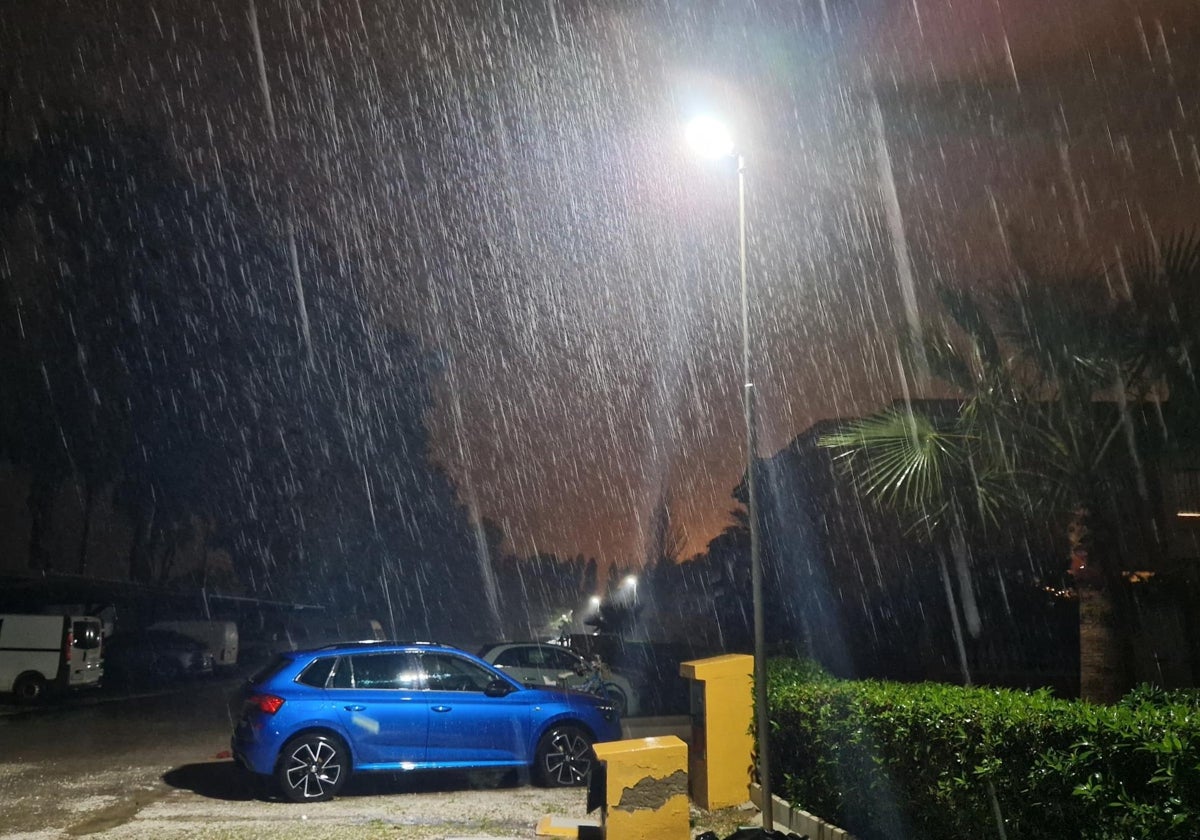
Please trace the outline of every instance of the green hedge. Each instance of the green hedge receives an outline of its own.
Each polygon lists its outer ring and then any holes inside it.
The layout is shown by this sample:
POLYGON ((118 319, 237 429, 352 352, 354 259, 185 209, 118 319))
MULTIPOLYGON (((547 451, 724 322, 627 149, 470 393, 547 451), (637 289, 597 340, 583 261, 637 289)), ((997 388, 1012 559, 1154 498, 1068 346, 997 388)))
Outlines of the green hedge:
POLYGON ((1084 839, 1147 838, 1200 838, 1200 712, 1193 698, 1141 689, 1112 708, 1054 699, 1048 693, 832 679, 802 661, 776 660, 770 664, 773 792, 867 840, 899 838, 946 839, 999 837, 997 814, 1002 815, 1006 838, 1084 839))

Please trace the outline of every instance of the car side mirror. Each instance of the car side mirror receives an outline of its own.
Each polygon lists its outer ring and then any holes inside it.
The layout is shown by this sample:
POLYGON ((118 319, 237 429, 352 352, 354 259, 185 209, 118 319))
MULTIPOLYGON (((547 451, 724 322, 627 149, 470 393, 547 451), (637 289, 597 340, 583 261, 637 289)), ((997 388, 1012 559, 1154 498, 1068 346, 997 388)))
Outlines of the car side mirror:
POLYGON ((484 691, 485 695, 489 697, 503 697, 515 690, 513 686, 506 681, 497 679, 488 683, 484 691))

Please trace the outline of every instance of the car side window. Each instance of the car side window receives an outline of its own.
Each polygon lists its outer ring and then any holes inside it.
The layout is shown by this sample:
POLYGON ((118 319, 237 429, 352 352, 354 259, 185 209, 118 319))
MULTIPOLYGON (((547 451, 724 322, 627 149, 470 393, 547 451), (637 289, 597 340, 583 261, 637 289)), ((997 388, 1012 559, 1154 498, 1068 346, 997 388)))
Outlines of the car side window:
POLYGON ((351 657, 347 656, 338 657, 337 663, 332 678, 328 684, 328 688, 333 689, 349 689, 353 688, 353 670, 351 657))
POLYGON ((442 691, 464 691, 483 692, 487 686, 495 677, 491 672, 468 660, 448 654, 422 653, 421 661, 426 677, 426 685, 429 690, 442 691))
POLYGON ((349 657, 351 662, 353 687, 357 689, 376 689, 413 690, 419 688, 419 670, 414 655, 403 651, 394 653, 358 654, 349 657))

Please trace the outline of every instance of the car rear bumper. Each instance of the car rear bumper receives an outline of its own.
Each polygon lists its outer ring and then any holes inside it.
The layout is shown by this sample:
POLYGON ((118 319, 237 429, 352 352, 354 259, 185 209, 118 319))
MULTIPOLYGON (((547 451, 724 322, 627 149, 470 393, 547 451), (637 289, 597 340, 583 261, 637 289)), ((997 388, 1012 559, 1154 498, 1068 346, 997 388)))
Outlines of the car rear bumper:
POLYGON ((288 737, 279 727, 274 717, 243 709, 237 720, 231 739, 231 751, 250 772, 266 775, 273 774, 279 754, 288 737))
POLYGON ((273 744, 268 744, 261 738, 256 736, 250 724, 243 720, 239 722, 231 738, 231 749, 235 762, 250 772, 266 775, 273 773, 277 751, 273 744))

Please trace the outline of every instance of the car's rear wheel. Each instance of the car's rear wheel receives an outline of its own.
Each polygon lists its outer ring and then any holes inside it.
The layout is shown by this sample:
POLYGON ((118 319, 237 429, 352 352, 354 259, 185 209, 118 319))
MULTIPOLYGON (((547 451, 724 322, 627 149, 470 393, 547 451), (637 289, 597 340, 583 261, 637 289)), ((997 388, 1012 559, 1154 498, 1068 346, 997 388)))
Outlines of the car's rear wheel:
POLYGON ((535 755, 534 775, 540 784, 549 787, 563 787, 580 786, 587 782, 595 759, 591 739, 587 732, 576 726, 564 725, 551 728, 539 741, 535 755))
POLYGON ((349 774, 349 752, 341 740, 324 734, 306 734, 290 740, 282 749, 275 773, 275 781, 284 797, 293 802, 317 802, 332 799, 340 790, 349 774))
POLYGON ((47 691, 47 682, 39 673, 26 673, 18 677, 13 686, 13 692, 17 701, 22 704, 30 705, 41 702, 45 699, 47 691))

